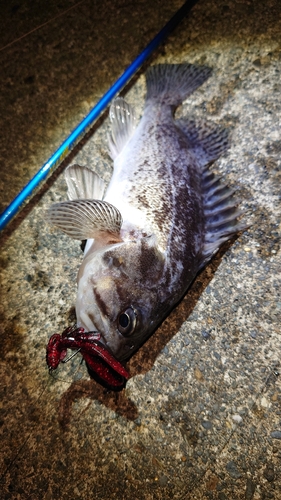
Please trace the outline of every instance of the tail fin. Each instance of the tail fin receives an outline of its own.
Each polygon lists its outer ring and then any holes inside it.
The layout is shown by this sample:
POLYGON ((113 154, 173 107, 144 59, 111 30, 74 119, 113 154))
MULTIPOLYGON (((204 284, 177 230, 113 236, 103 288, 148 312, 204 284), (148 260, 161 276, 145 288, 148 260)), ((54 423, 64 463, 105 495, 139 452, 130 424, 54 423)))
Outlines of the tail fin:
POLYGON ((212 69, 206 66, 198 66, 190 64, 164 64, 162 65, 156 65, 149 68, 146 74, 147 92, 146 101, 153 101, 171 106, 179 106, 185 98, 193 92, 211 76, 212 69))

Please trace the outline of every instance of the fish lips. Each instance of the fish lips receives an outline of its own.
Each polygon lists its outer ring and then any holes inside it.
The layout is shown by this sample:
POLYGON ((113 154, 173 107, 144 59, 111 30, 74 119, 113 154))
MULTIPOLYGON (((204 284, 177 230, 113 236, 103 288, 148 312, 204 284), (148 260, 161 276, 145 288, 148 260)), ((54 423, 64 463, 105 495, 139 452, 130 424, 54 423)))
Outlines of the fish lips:
POLYGON ((87 365, 90 375, 100 383, 105 386, 116 390, 123 388, 126 382, 130 377, 129 373, 121 363, 117 360, 106 346, 100 341, 96 339, 92 340, 89 340, 91 336, 91 332, 88 332, 88 334, 84 334, 86 338, 82 345, 80 351, 87 365))

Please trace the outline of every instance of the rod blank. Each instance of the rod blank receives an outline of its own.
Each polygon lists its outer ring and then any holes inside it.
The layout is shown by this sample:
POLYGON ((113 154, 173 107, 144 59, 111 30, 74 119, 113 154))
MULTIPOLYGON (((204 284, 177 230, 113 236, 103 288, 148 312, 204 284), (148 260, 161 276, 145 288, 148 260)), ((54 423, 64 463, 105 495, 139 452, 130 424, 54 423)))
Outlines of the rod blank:
POLYGON ((198 0, 190 0, 185 2, 170 20, 137 57, 98 102, 90 112, 74 130, 51 157, 27 184, 0 216, 0 230, 2 230, 8 223, 19 211, 27 200, 47 177, 54 168, 58 166, 90 128, 93 123, 99 116, 113 98, 125 85, 141 66, 150 55, 164 40, 168 35, 188 13, 198 0))

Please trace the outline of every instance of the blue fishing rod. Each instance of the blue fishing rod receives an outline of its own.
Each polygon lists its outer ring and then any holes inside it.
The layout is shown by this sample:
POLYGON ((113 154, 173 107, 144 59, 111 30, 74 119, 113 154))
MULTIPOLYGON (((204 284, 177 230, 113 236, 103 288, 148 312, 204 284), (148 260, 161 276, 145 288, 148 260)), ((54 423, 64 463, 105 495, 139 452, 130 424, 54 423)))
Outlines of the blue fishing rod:
POLYGON ((130 65, 98 102, 90 112, 74 130, 51 157, 27 184, 0 216, 0 230, 2 230, 8 223, 19 211, 28 198, 39 186, 44 181, 54 168, 60 164, 74 147, 82 138, 109 103, 114 97, 126 84, 129 80, 137 71, 154 50, 160 45, 169 34, 180 22, 197 2, 199 0, 188 0, 182 6, 130 65))

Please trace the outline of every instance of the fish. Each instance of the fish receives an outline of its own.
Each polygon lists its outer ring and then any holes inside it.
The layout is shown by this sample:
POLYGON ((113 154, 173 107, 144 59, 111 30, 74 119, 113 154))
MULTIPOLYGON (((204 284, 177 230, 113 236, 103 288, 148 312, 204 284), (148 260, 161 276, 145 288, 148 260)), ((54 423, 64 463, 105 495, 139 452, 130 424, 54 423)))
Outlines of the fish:
POLYGON ((65 172, 69 200, 50 205, 46 217, 49 222, 75 240, 86 240, 83 260, 78 273, 76 306, 77 326, 85 332, 98 332, 100 344, 120 363, 126 361, 152 334, 184 295, 200 270, 208 263, 224 242, 246 227, 241 218, 242 213, 234 196, 234 192, 213 173, 210 167, 229 147, 228 130, 203 118, 185 117, 175 118, 175 109, 211 76, 212 68, 185 63, 181 64, 163 64, 151 66, 146 73, 147 91, 142 118, 137 122, 133 107, 121 97, 117 97, 110 106, 111 131, 108 138, 110 155, 114 163, 113 173, 107 189, 103 180, 88 166, 70 165, 65 172))

